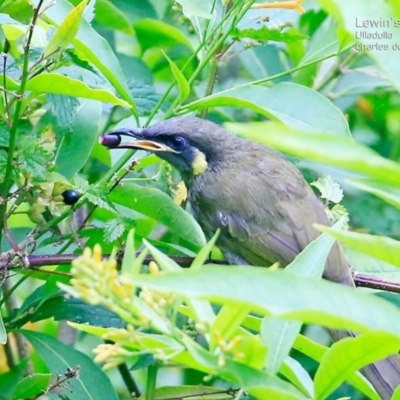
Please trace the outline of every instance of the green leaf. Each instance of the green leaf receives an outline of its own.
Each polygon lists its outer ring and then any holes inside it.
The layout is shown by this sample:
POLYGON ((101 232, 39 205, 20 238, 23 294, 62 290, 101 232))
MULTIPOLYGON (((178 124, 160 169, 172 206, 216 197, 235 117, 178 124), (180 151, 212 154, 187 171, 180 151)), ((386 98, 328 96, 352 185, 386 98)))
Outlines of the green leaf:
POLYGON ((364 21, 388 21, 388 26, 384 28, 384 31, 391 35, 391 39, 378 41, 381 46, 387 46, 387 48, 377 48, 373 45, 376 41, 361 38, 360 41, 363 45, 369 47, 358 49, 366 50, 375 60, 379 65, 381 69, 391 81, 396 88, 400 91, 400 72, 398 66, 400 63, 400 54, 393 46, 400 43, 400 31, 393 21, 393 9, 384 0, 377 0, 367 3, 362 0, 356 0, 349 2, 345 0, 318 0, 325 10, 333 16, 346 31, 354 37, 355 33, 363 31, 369 33, 375 32, 376 28, 364 28, 356 27, 364 21))
POLYGON ((42 285, 29 295, 20 308, 14 309, 12 314, 7 318, 11 321, 16 320, 16 322, 12 322, 12 328, 18 328, 29 322, 36 322, 52 318, 56 321, 66 320, 89 324, 97 326, 103 326, 119 328, 124 328, 126 325, 115 313, 102 306, 96 306, 90 305, 77 298, 67 298, 63 292, 59 290, 46 299, 46 285, 42 285))
POLYGON ((339 44, 335 27, 332 23, 331 26, 324 32, 320 35, 315 38, 312 42, 306 53, 300 62, 298 66, 306 65, 317 60, 330 57, 336 55, 339 49, 339 44))
POLYGON ((210 257, 211 252, 213 248, 214 247, 220 233, 220 232, 219 228, 217 231, 211 239, 207 243, 199 252, 192 262, 191 264, 191 268, 195 269, 201 267, 210 257))
POLYGON ((30 135, 24 135, 18 142, 19 146, 18 149, 17 157, 20 167, 27 175, 31 174, 34 180, 39 181, 46 180, 50 169, 54 169, 49 165, 53 157, 52 153, 49 152, 39 144, 37 138, 30 135))
POLYGON ((296 321, 290 321, 272 316, 267 316, 263 318, 260 333, 262 341, 267 345, 269 351, 265 368, 267 372, 276 374, 292 349, 293 343, 296 337, 300 332, 302 324, 296 321))
POLYGON ((76 116, 77 111, 80 104, 76 97, 62 95, 58 95, 49 93, 46 97, 47 103, 50 107, 51 113, 57 120, 57 133, 60 129, 63 136, 68 133, 72 133, 73 126, 76 116))
POLYGON ((350 136, 348 124, 342 112, 325 97, 316 91, 297 84, 284 82, 270 88, 259 86, 244 86, 226 90, 206 97, 191 103, 187 105, 188 110, 192 111, 205 108, 227 106, 244 107, 250 109, 276 121, 281 121, 290 128, 297 129, 309 132, 316 132, 321 131, 342 136, 350 136))
POLYGON ((217 344, 217 335, 221 336, 226 340, 231 340, 236 333, 240 325, 250 312, 251 311, 247 305, 240 306, 236 305, 224 304, 219 311, 211 327, 211 348, 215 348, 217 344))
POLYGON ((373 194, 390 204, 400 209, 400 188, 385 182, 379 179, 367 178, 357 178, 355 179, 348 179, 347 182, 356 187, 362 190, 364 190, 373 194))
MULTIPOLYGON (((271 316, 267 316, 262 320, 261 331, 261 336, 263 341, 267 346, 269 350, 266 367, 266 370, 271 373, 277 372, 288 355, 301 328, 301 323, 294 321, 289 321, 271 316)), ((322 276, 327 258, 333 244, 334 240, 327 235, 320 235, 319 237, 306 246, 306 248, 287 266, 284 271, 303 276, 307 276, 320 278, 322 276)))
POLYGON ((395 336, 380 332, 367 332, 353 338, 345 338, 335 343, 324 355, 318 368, 314 378, 315 390, 315 399, 326 399, 340 384, 346 380, 349 374, 375 361, 383 359, 392 354, 396 354, 400 347, 400 339, 395 336))
POLYGON ((144 84, 142 81, 139 80, 129 81, 129 87, 132 95, 136 104, 139 115, 149 115, 158 103, 161 97, 160 94, 158 94, 153 86, 144 84))
POLYGON ((116 211, 114 206, 112 203, 109 199, 107 193, 104 192, 103 188, 101 188, 90 186, 85 192, 85 198, 90 202, 95 205, 108 211, 114 212, 116 211))
MULTIPOLYGON (((121 272, 123 273, 131 271, 133 267, 135 265, 136 255, 135 246, 134 233, 134 229, 131 229, 128 233, 128 235, 126 241, 124 252, 124 254, 121 266, 121 272)), ((140 271, 139 267, 137 270, 135 270, 131 272, 137 273, 141 272, 140 271)))
POLYGON ((347 231, 341 231, 321 225, 315 225, 318 230, 327 233, 354 249, 365 253, 389 263, 400 267, 400 241, 387 237, 347 231))
POLYGON ((193 17, 198 17, 207 19, 211 19, 213 15, 210 13, 213 9, 213 4, 211 0, 202 1, 201 4, 196 0, 176 0, 176 2, 182 6, 182 11, 185 16, 190 19, 193 17))
POLYGON ((258 267, 246 268, 232 266, 228 267, 212 266, 212 268, 204 268, 159 274, 159 276, 137 276, 132 279, 133 284, 147 287, 164 292, 173 292, 190 298, 195 297, 228 304, 248 305, 256 312, 278 316, 286 319, 318 324, 332 328, 362 331, 369 329, 377 329, 400 336, 400 311, 389 303, 377 298, 334 283, 314 278, 296 275, 279 270, 273 271, 258 267))
MULTIPOLYGON (((320 363, 328 348, 312 341, 312 340, 302 335, 298 335, 294 344, 293 348, 297 350, 320 363)), ((355 387, 367 396, 367 398, 375 400, 381 400, 380 397, 372 387, 370 383, 358 372, 348 375, 348 381, 355 387)))
POLYGON ((53 54, 57 51, 61 51, 65 49, 73 40, 77 33, 82 20, 83 13, 88 1, 89 0, 83 0, 80 4, 68 13, 64 20, 57 29, 55 33, 44 50, 43 56, 46 57, 53 54))
POLYGON ((190 85, 181 71, 171 59, 163 52, 164 56, 167 60, 170 66, 171 70, 178 85, 179 91, 179 98, 181 103, 183 103, 189 95, 190 93, 190 85))
POLYGON ((173 26, 160 21, 148 18, 144 18, 139 21, 134 23, 133 26, 138 40, 142 48, 142 52, 153 47, 165 48, 181 44, 191 48, 192 46, 190 41, 185 34, 173 26))
POLYGON ((81 81, 67 76, 56 73, 43 73, 32 78, 26 85, 26 89, 42 93, 50 93, 90 99, 96 100, 122 106, 126 107, 130 107, 130 104, 125 101, 120 99, 110 92, 102 89, 95 89, 91 88, 81 81))
POLYGON ((201 248, 205 243, 204 235, 200 227, 191 215, 186 212, 179 206, 167 195, 158 189, 154 188, 136 185, 137 184, 128 183, 121 186, 117 187, 109 197, 115 202, 135 210, 160 222, 180 237, 201 248))
POLYGON ((8 371, 4 373, 0 374, 0 396, 5 396, 2 398, 9 400, 12 396, 13 391, 20 380, 23 379, 26 370, 28 359, 24 359, 18 364, 14 366, 8 371))
POLYGON ((100 123, 101 109, 101 103, 89 100, 84 100, 78 109, 72 130, 72 133, 62 136, 58 135, 57 150, 55 161, 58 168, 58 172, 70 180, 85 164, 90 155, 91 151, 97 140, 97 136, 100 123))
POLYGON ((50 374, 43 374, 37 373, 32 375, 27 376, 18 382, 13 393, 13 399, 28 398, 39 395, 45 392, 49 386, 51 381, 52 375, 50 374))
POLYGON ((325 199, 334 203, 339 203, 343 198, 343 191, 338 182, 334 180, 330 175, 319 178, 317 181, 311 183, 311 185, 317 188, 321 194, 321 198, 325 199))
POLYGON ((146 247, 149 251, 158 265, 159 265, 162 270, 167 271, 179 271, 181 268, 174 260, 170 258, 148 242, 148 241, 144 239, 143 242, 146 247))
POLYGON ((24 330, 19 331, 23 334, 32 345, 52 373, 63 375, 70 369, 75 370, 79 369, 78 376, 68 380, 68 385, 65 389, 65 395, 73 393, 75 398, 82 400, 104 399, 113 400, 118 398, 107 375, 88 357, 82 353, 62 343, 56 339, 48 335, 42 333, 24 330))
MULTIPOLYGON (((122 72, 120 65, 108 42, 93 29, 88 22, 82 19, 78 32, 73 41, 73 43, 81 59, 88 61, 93 66, 97 68, 114 87, 124 100, 130 104, 132 112, 137 115, 136 106, 129 92, 129 89, 125 77, 122 72)), ((72 10, 72 6, 65 0, 59 0, 50 7, 43 13, 49 21, 55 25, 60 25, 68 13, 72 10)), ((38 0, 33 0, 34 5, 37 6, 38 0)))
POLYGON ((104 225, 104 240, 109 243, 113 242, 118 239, 122 236, 125 230, 125 226, 122 220, 117 218, 115 218, 107 221, 104 225))
POLYGON ((287 400, 302 399, 306 400, 306 397, 292 385, 276 376, 257 369, 252 368, 244 364, 227 359, 224 366, 218 365, 218 358, 214 355, 210 354, 200 346, 187 338, 184 338, 184 343, 191 355, 200 366, 207 370, 215 372, 220 376, 237 385, 249 394, 259 399, 283 399, 287 400))
POLYGON ((372 176, 380 179, 384 181, 399 185, 400 179, 400 165, 381 156, 369 148, 358 143, 349 138, 336 136, 331 134, 323 133, 310 133, 289 129, 281 125, 265 122, 246 124, 226 124, 228 130, 239 135, 252 139, 271 146, 279 150, 299 157, 303 157, 315 161, 333 165, 372 176))
POLYGON ((290 357, 287 357, 284 363, 281 367, 279 372, 287 379, 294 384, 311 398, 314 391, 314 384, 309 374, 302 366, 298 361, 290 357))
POLYGON ((108 26, 116 30, 122 31, 124 33, 131 36, 134 32, 128 17, 115 5, 111 1, 107 0, 96 0, 96 13, 95 17, 97 22, 108 26))

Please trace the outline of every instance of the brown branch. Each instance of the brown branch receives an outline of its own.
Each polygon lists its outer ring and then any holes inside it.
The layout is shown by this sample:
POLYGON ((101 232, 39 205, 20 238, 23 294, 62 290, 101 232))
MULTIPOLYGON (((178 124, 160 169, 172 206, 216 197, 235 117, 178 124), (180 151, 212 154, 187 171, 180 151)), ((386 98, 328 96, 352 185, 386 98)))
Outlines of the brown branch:
POLYGON ((356 272, 353 278, 357 287, 362 287, 391 292, 400 293, 400 282, 392 280, 379 278, 366 274, 356 272))
MULTIPOLYGON (((0 271, 4 270, 8 271, 17 268, 29 268, 36 269, 43 266, 60 265, 66 265, 70 264, 81 255, 77 254, 47 255, 28 255, 22 258, 20 254, 13 255, 8 253, 0 257, 0 271)), ((357 272, 355 272, 353 278, 356 286, 397 293, 400 293, 400 282, 394 280, 378 278, 374 276, 357 272)), ((171 256, 169 257, 183 268, 189 268, 193 261, 193 257, 175 256, 171 256)), ((208 263, 223 265, 229 264, 226 260, 214 260, 210 259, 205 262, 208 263)), ((121 263, 124 255, 121 250, 117 255, 117 263, 121 263)), ((151 261, 155 261, 151 255, 145 257, 144 263, 148 263, 151 261)), ((105 254, 104 257, 108 258, 110 254, 105 254)), ((42 271, 51 273, 54 271, 42 271)))
MULTIPOLYGON (((25 260, 21 257, 14 257, 8 253, 1 257, 0 258, 0 270, 9 270, 17 268, 37 268, 42 266, 61 265, 67 265, 73 262, 76 258, 80 257, 80 254, 45 255, 26 255, 25 260)), ((193 261, 193 257, 174 256, 169 257, 182 267, 188 269, 193 261)), ((207 260, 208 263, 221 264, 228 264, 225 260, 207 260)), ((123 252, 119 252, 116 257, 119 264, 121 263, 124 255, 123 252)), ((145 256, 144 264, 154 260, 155 259, 151 256, 145 256)), ((104 254, 104 258, 108 258, 110 254, 104 254)))

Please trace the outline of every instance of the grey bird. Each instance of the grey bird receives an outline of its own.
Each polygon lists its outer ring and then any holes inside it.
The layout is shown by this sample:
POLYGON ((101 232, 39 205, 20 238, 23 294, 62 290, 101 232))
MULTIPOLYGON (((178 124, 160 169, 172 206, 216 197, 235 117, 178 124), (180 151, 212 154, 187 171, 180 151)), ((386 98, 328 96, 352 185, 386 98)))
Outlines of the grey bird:
MULTIPOLYGON (((120 129, 108 133, 102 137, 102 143, 109 148, 133 148, 147 150, 166 160, 179 170, 188 190, 188 198, 194 215, 207 237, 211 238, 219 227, 221 232, 217 244, 231 264, 250 264, 260 266, 269 266, 277 261, 283 267, 290 263, 306 246, 320 234, 314 227, 314 223, 330 225, 323 206, 297 168, 278 152, 264 145, 234 136, 218 125, 206 120, 192 117, 176 117, 145 128, 120 129), (126 135, 136 138, 133 142, 122 143, 119 135, 126 135)), ((361 369, 384 400, 389 399, 400 382, 400 355, 394 355, 361 369)), ((331 251, 324 270, 324 278, 337 283, 355 287, 350 266, 340 245, 336 242, 331 251)), ((353 334, 349 332, 332 331, 331 335, 336 340, 353 334)))

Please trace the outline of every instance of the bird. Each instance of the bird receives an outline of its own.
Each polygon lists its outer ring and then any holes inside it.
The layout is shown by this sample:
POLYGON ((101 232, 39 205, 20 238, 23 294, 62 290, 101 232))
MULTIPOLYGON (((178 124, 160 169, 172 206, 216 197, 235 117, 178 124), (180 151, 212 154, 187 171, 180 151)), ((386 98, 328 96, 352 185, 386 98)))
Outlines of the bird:
MULTIPOLYGON (((230 264, 263 266, 268 267, 277 262, 284 268, 312 241, 320 235, 314 224, 330 225, 324 206, 298 169, 279 152, 263 144, 233 135, 219 125, 201 118, 185 116, 165 120, 146 128, 124 128, 111 131, 102 136, 100 143, 109 148, 141 149, 155 154, 168 162, 179 171, 186 186, 191 210, 207 238, 211 238, 219 228, 218 246, 230 264), (134 141, 122 142, 121 136, 132 136, 134 141)), ((390 399, 396 387, 400 385, 400 355, 394 355, 366 367, 361 370, 383 399, 390 399)), ((323 273, 324 278, 339 284, 355 287, 350 265, 340 244, 336 242, 330 252, 323 273)), ((330 332, 335 340, 354 334, 347 332, 330 332)))

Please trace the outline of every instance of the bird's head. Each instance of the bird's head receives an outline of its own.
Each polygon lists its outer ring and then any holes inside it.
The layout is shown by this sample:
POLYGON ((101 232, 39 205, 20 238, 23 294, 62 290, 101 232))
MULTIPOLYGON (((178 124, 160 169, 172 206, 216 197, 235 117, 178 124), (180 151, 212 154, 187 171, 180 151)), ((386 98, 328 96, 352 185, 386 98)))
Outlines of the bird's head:
POLYGON ((209 121, 198 118, 190 117, 177 117, 159 123, 147 128, 118 129, 107 133, 100 138, 100 143, 109 148, 117 148, 140 149, 154 153, 161 158, 167 161, 179 170, 185 179, 190 179, 205 172, 211 164, 218 161, 223 155, 227 144, 234 139, 234 136, 229 134, 221 127, 209 121), (126 142, 121 142, 121 135, 135 138, 137 140, 126 142))

